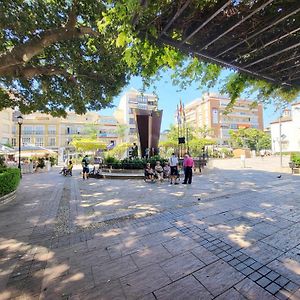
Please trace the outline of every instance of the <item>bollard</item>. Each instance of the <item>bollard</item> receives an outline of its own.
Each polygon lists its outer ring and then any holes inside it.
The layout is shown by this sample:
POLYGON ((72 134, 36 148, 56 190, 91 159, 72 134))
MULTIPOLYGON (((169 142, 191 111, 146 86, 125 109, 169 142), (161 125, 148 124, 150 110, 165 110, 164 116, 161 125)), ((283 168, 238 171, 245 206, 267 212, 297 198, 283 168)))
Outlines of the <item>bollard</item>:
POLYGON ((241 164, 242 168, 245 168, 245 163, 246 159, 245 155, 242 155, 240 156, 241 160, 241 164))

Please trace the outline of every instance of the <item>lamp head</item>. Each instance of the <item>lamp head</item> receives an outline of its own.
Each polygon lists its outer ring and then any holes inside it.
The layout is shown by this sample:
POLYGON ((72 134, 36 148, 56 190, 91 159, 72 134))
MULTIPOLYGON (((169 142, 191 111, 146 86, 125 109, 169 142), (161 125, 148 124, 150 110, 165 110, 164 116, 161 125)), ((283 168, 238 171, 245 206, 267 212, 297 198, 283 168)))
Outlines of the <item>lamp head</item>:
POLYGON ((22 125, 23 123, 23 118, 20 114, 17 118, 17 121, 19 125, 22 125))

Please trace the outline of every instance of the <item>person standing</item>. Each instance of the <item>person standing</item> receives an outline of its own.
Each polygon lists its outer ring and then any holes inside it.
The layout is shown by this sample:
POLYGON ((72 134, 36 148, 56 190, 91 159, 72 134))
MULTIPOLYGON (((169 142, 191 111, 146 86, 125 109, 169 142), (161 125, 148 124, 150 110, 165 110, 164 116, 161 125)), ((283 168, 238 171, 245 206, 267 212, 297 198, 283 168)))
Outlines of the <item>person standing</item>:
POLYGON ((85 156, 82 160, 83 174, 83 178, 84 180, 88 179, 89 169, 89 160, 88 155, 85 155, 85 156))
POLYGON ((192 170, 194 166, 194 162, 192 158, 186 153, 184 156, 183 166, 184 168, 184 172, 185 176, 183 184, 191 184, 192 182, 192 176, 193 172, 192 170))
POLYGON ((178 159, 174 152, 169 159, 169 163, 171 171, 170 178, 170 184, 173 184, 173 181, 176 186, 178 184, 177 180, 178 174, 178 159))
POLYGON ((138 147, 135 142, 134 144, 133 142, 132 153, 133 158, 137 158, 138 156, 138 147))

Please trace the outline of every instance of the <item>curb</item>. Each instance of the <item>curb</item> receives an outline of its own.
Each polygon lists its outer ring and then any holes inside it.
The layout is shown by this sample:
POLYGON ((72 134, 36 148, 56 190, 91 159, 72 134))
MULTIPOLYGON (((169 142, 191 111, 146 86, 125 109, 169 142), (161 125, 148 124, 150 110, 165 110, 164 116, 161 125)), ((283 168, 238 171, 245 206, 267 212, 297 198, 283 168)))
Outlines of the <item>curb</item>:
POLYGON ((0 207, 4 206, 6 204, 11 202, 16 199, 16 190, 8 194, 1 197, 0 198, 0 207))

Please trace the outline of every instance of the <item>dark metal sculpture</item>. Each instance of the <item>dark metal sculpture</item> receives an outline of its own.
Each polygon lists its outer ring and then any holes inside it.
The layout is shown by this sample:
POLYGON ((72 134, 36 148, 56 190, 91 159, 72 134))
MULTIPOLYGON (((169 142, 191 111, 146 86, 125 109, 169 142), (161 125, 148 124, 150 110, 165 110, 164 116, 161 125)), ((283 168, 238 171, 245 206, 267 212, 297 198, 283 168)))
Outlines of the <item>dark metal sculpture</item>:
POLYGON ((153 111, 138 109, 134 110, 136 122, 140 144, 141 156, 151 156, 156 155, 159 153, 158 149, 158 145, 160 136, 160 132, 162 117, 162 110, 153 111))

